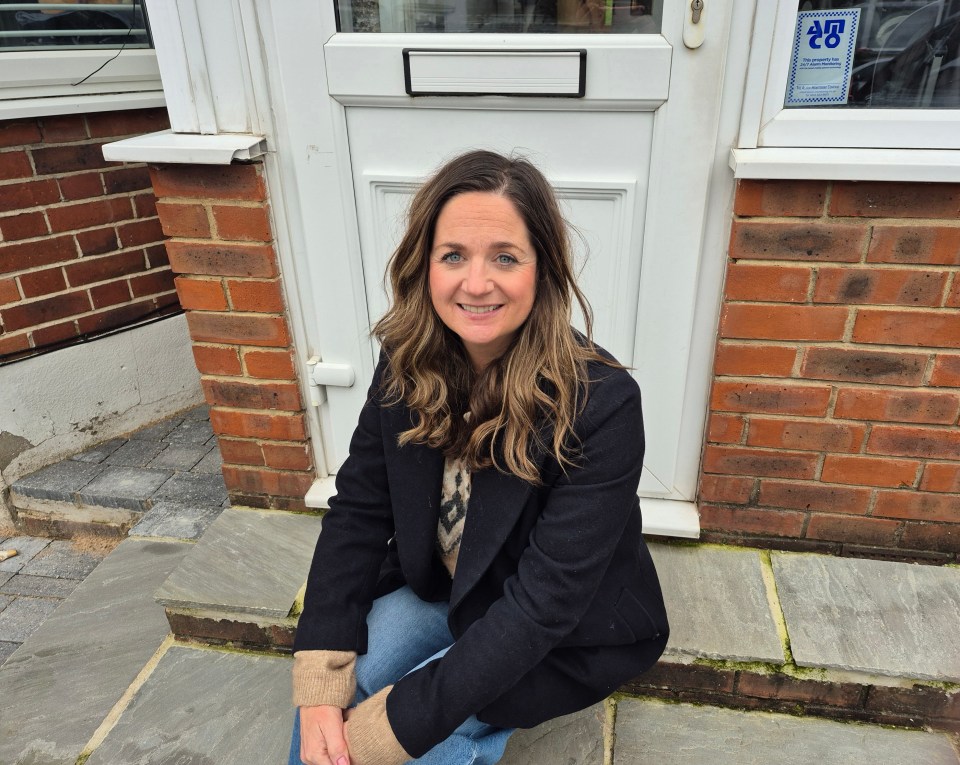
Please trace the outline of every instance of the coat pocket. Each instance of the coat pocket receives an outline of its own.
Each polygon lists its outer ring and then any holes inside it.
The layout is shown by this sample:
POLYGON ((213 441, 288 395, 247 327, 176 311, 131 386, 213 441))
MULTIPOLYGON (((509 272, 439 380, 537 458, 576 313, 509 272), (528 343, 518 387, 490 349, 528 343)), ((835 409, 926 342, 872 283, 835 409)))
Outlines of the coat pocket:
POLYGON ((615 606, 615 610, 629 627, 633 634, 635 642, 659 637, 659 631, 654 621, 645 607, 629 589, 623 588, 615 606))

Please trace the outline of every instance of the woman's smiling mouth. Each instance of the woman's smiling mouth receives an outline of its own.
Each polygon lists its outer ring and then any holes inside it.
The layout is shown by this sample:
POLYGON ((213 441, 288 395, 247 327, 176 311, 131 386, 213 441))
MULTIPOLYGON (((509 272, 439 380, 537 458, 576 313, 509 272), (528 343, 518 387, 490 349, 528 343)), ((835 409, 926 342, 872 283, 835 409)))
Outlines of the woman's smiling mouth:
POLYGON ((470 313, 481 314, 489 313, 503 307, 500 305, 495 305, 477 306, 465 304, 457 304, 460 308, 470 313))

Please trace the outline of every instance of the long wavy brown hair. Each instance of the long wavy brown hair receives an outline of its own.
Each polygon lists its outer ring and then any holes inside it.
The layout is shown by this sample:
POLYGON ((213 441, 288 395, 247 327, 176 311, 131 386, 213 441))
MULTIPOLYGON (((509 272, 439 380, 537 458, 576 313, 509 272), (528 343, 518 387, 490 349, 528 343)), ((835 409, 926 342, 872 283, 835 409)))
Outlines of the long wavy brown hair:
POLYGON ((387 273, 392 294, 392 306, 373 328, 389 359, 382 390, 386 403, 404 402, 415 415, 415 425, 400 435, 399 444, 422 443, 441 450, 445 455, 464 459, 472 471, 491 466, 538 484, 537 455, 548 449, 563 467, 575 464, 577 445, 572 425, 587 396, 587 362, 596 361, 612 366, 620 366, 598 352, 592 341, 592 310, 576 282, 567 227, 552 190, 542 173, 524 158, 503 156, 489 151, 472 151, 446 162, 416 193, 409 208, 406 233, 390 260, 387 273), (495 193, 511 201, 522 218, 536 254, 536 294, 531 312, 504 354, 481 371, 474 369, 458 336, 444 325, 433 308, 428 283, 429 260, 437 218, 445 204, 455 196, 467 192, 495 193), (574 299, 585 317, 585 334, 576 333, 570 325, 574 299))

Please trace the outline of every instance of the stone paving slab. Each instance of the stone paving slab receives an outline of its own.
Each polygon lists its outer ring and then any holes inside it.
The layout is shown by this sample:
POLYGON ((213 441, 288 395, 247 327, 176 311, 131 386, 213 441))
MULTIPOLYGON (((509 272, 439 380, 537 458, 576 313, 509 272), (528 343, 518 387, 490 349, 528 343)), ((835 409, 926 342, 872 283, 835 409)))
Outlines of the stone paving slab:
POLYGON ((224 510, 221 504, 201 506, 183 505, 177 502, 163 500, 155 504, 129 532, 129 536, 157 537, 179 539, 199 539, 210 525, 224 510))
POLYGON ((18 572, 38 554, 50 544, 50 540, 45 538, 26 536, 9 537, 0 544, 0 549, 17 549, 17 555, 4 561, 0 562, 0 572, 14 573, 18 572))
POLYGON ((650 544, 662 587, 671 629, 666 655, 682 655, 747 662, 759 661, 780 664, 786 660, 771 611, 763 578, 761 553, 755 550, 697 545, 650 544))
POLYGON ((213 448, 203 444, 198 445, 190 444, 171 444, 148 463, 148 467, 184 471, 189 471, 213 448))
POLYGON ((47 598, 29 597, 17 597, 0 612, 0 641, 22 643, 57 609, 61 601, 47 598))
POLYGON ((73 591, 80 582, 76 579, 68 579, 45 576, 35 576, 24 574, 17 574, 5 583, 0 584, 0 593, 12 595, 22 595, 46 597, 65 598, 73 591))
POLYGON ((127 439, 117 438, 97 445, 70 458, 72 460, 97 464, 101 463, 117 450, 127 443, 127 439))
POLYGON ((778 590, 795 661, 799 666, 835 668, 917 679, 960 682, 960 569, 809 554, 774 553, 772 559, 778 590))
POLYGON ((811 765, 958 765, 960 760, 945 734, 903 730, 762 712, 747 712, 697 705, 626 699, 618 702, 613 765, 811 765))
POLYGON ((14 572, 4 571, 0 571, 0 586, 6 584, 9 580, 15 576, 14 572))
POLYGON ((172 471, 117 466, 108 468, 84 488, 79 495, 81 501, 88 504, 110 507, 120 507, 137 511, 146 510, 150 506, 148 500, 173 474, 172 471))
POLYGON ((171 765, 178 763, 197 765, 263 765, 286 762, 293 718, 290 678, 291 660, 285 658, 174 646, 169 649, 101 745, 90 756, 87 765, 171 765))
POLYGON ((313 516, 264 511, 240 510, 228 508, 214 521, 183 563, 167 580, 156 594, 157 600, 165 605, 176 608, 213 608, 274 617, 286 617, 307 575, 315 542, 320 530, 320 518, 313 516))
POLYGON ((159 455, 164 447, 160 441, 130 440, 107 457, 104 461, 106 465, 128 467, 145 467, 159 455))
POLYGON ((88 484, 105 469, 99 464, 69 460, 51 465, 16 481, 12 486, 13 493, 35 498, 72 502, 76 500, 77 493, 88 484))
POLYGON ((549 721, 533 729, 517 731, 510 737, 500 765, 604 765, 604 727, 605 711, 604 704, 600 703, 580 712, 549 721))
POLYGON ((0 666, 13 654, 13 652, 19 648, 21 644, 12 642, 0 641, 0 666))
POLYGON ((66 540, 54 540, 44 549, 30 560, 22 569, 20 573, 41 577, 55 577, 80 580, 89 575, 103 559, 103 553, 98 555, 77 550, 73 542, 66 540))
POLYGON ((3 711, 0 715, 0 764, 15 765, 73 765, 94 731, 169 633, 163 610, 152 600, 152 593, 192 546, 188 543, 161 542, 129 539, 121 543, 72 594, 0 668, 0 696, 3 700, 3 711))

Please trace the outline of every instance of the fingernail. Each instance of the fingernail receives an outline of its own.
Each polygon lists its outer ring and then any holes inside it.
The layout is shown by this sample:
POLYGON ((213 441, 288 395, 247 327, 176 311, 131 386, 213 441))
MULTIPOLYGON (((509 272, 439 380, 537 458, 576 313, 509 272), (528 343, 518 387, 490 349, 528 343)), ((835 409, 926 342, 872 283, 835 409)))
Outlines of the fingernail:
POLYGON ((347 765, 347 758, 343 756, 341 756, 337 761, 336 765, 347 765))

